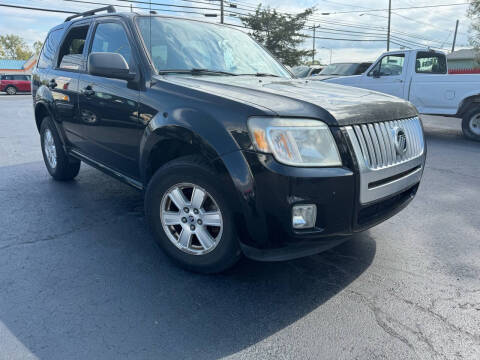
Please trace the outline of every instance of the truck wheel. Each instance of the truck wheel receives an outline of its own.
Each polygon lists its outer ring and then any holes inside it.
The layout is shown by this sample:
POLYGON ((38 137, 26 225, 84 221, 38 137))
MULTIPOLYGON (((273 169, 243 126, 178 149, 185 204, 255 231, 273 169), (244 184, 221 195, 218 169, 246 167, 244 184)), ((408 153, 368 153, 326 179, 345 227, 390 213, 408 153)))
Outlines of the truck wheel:
POLYGON ((64 181, 70 180, 74 178, 78 175, 80 169, 81 163, 79 160, 71 158, 66 154, 56 130, 49 117, 45 117, 42 121, 40 129, 41 143, 43 157, 48 171, 55 180, 64 181))
POLYGON ((464 135, 468 138, 472 140, 480 141, 480 105, 476 105, 478 106, 473 106, 464 114, 462 122, 462 130, 464 135))
POLYGON ((145 211, 148 222, 159 245, 174 261, 187 270, 203 273, 218 273, 234 265, 242 255, 234 227, 233 214, 226 195, 227 190, 215 173, 202 158, 194 157, 185 157, 168 163, 159 169, 152 178, 147 188, 145 198, 145 211))
POLYGON ((5 92, 9 95, 14 95, 18 92, 17 91, 16 87, 12 86, 8 86, 5 90, 5 92))

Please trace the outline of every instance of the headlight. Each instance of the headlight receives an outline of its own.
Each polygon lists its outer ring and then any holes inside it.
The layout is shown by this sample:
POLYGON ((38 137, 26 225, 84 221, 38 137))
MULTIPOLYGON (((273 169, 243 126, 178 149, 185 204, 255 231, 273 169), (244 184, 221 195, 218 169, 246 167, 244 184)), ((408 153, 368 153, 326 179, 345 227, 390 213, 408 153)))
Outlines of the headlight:
POLYGON ((251 117, 248 122, 248 127, 254 144, 257 150, 264 153, 272 153, 277 161, 287 165, 311 167, 320 166, 341 166, 341 161, 337 147, 329 128, 325 123, 316 120, 300 119, 290 119, 259 117, 251 117))

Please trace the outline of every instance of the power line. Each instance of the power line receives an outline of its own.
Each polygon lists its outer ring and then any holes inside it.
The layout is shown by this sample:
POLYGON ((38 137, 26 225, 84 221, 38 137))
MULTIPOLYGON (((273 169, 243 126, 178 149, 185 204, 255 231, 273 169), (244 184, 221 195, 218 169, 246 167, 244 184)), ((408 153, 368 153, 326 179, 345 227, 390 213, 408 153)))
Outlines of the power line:
MULTIPOLYGON (((370 32, 340 29, 329 27, 323 27, 319 26, 317 31, 326 34, 336 34, 340 35, 347 34, 352 34, 358 38, 342 38, 325 36, 315 38, 326 40, 349 41, 365 42, 374 41, 385 41, 383 34, 377 33, 383 28, 381 27, 355 26, 360 29, 364 28, 378 32, 370 32)), ((73 14, 78 12, 70 11, 32 7, 4 4, 0 4, 0 6, 14 8, 29 10, 73 14)), ((193 11, 166 9, 153 8, 151 9, 166 12, 185 13, 202 16, 206 14, 201 12, 193 11)), ((110 3, 106 3, 81 0, 63 0, 68 2, 99 5, 113 5, 110 3)), ((427 45, 416 42, 412 40, 406 39, 393 35, 393 37, 399 41, 412 44, 423 47, 427 45)), ((181 8, 208 10, 217 10, 213 8, 190 7, 178 5, 181 8)), ((122 1, 126 2, 144 4, 149 4, 149 2, 134 0, 130 1, 124 0, 122 1)), ((144 10, 150 10, 150 8, 136 6, 132 6, 131 8, 144 10)), ((253 30, 244 26, 232 24, 227 25, 253 30)), ((172 4, 154 3, 152 2, 153 5, 161 6, 170 5, 172 4)), ((351 27, 353 26, 347 23, 335 22, 338 24, 351 27)), ((128 5, 117 5, 114 6, 125 8, 130 8, 128 5)), ((311 36, 303 35, 306 39, 311 36)), ((427 41, 434 42, 433 40, 424 39, 427 41)), ((406 33, 404 35, 408 37, 411 36, 406 33)), ((395 31, 395 34, 400 33, 395 31)))
POLYGON ((17 9, 32 10, 36 11, 51 12, 68 14, 79 14, 76 12, 60 10, 49 9, 32 7, 22 6, 6 4, 0 4, 0 7, 17 8, 17 9))
MULTIPOLYGON (((399 31, 395 29, 391 29, 392 33, 403 35, 409 37, 416 39, 425 41, 442 46, 444 45, 439 41, 437 41, 423 37, 421 37, 416 34, 412 34, 404 32, 399 31)), ((360 24, 356 24, 354 25, 350 23, 337 23, 340 25, 350 26, 348 27, 354 26, 358 28, 363 28, 371 30, 376 29, 387 29, 384 27, 360 26, 360 24)), ((317 26, 319 22, 323 23, 324 21, 317 18, 311 16, 307 19, 307 23, 313 23, 313 26, 317 26), (317 21, 314 20, 317 19, 317 21)), ((421 23, 421 22, 411 18, 395 13, 394 14, 398 16, 414 22, 421 23)), ((366 8, 359 6, 352 5, 348 5, 348 6, 365 9, 366 10, 376 10, 374 9, 366 8)), ((250 13, 245 14, 232 11, 230 12, 235 13, 241 15, 249 15, 250 13)), ((249 11, 248 9, 238 8, 242 11, 249 11)), ((292 15, 294 14, 278 12, 281 14, 292 15)), ((422 23, 432 27, 436 27, 431 24, 422 23)), ((428 45, 422 44, 420 46, 426 46, 428 45)), ((327 2, 335 3, 336 2, 328 1, 327 2)), ((445 31, 443 28, 439 30, 445 31)), ((364 10, 360 12, 365 12, 364 10)), ((330 21, 329 23, 334 23, 330 21)), ((335 30, 342 31, 337 29, 335 30)))
MULTIPOLYGON (((431 8, 445 7, 458 6, 471 5, 469 4, 471 3, 468 2, 464 3, 458 3, 444 4, 428 5, 418 6, 402 7, 390 9, 393 11, 404 10, 420 9, 431 8)), ((358 10, 340 11, 324 13, 324 14, 328 15, 341 14, 351 13, 368 12, 377 12, 388 11, 388 9, 371 9, 367 10, 358 10)))

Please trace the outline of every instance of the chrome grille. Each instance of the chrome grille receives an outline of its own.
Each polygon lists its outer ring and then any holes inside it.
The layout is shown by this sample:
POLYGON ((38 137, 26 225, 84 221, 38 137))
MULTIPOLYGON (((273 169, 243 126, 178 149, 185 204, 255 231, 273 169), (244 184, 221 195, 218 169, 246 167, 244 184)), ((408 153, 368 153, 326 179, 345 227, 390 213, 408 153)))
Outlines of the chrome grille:
POLYGON ((364 161, 366 166, 371 169, 378 169, 393 166, 410 160, 419 156, 423 153, 424 145, 423 134, 421 124, 418 117, 370 124, 353 125, 352 127, 354 136, 360 147, 361 154, 355 154, 364 161), (395 140, 396 135, 399 130, 403 130, 406 140, 406 148, 404 152, 396 149, 395 140))

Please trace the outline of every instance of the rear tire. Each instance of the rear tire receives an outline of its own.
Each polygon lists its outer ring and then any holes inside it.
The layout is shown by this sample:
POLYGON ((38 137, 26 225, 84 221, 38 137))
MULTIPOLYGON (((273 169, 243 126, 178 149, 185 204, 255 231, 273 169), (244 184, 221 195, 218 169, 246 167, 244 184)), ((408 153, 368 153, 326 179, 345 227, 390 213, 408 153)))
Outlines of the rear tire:
POLYGON ((178 264, 187 270, 203 273, 216 273, 221 272, 233 266, 241 256, 240 246, 235 229, 232 210, 227 199, 228 191, 218 175, 201 157, 186 157, 169 162, 158 170, 153 176, 147 188, 145 198, 145 207, 146 217, 159 246, 178 264))
POLYGON ((462 121, 462 129, 464 136, 472 140, 476 141, 480 141, 480 105, 473 105, 464 113, 462 121))
POLYGON ((45 164, 49 173, 55 180, 62 181, 66 181, 71 180, 77 176, 80 170, 81 162, 68 156, 65 152, 62 144, 55 127, 49 117, 45 117, 42 121, 40 129, 41 143, 42 152, 45 164))
POLYGON ((16 87, 12 86, 7 86, 5 90, 5 92, 9 95, 13 95, 17 94, 17 90, 16 87))

